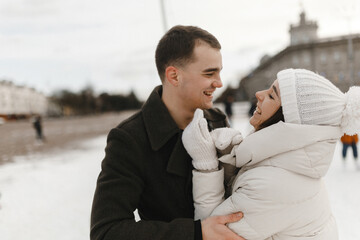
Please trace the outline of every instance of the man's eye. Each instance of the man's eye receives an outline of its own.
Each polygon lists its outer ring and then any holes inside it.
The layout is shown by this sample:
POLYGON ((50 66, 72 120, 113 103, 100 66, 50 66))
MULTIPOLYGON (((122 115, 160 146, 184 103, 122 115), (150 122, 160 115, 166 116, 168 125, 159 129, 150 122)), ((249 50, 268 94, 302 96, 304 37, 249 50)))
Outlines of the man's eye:
POLYGON ((212 75, 213 77, 213 73, 208 73, 204 75, 211 77, 212 75))
POLYGON ((274 99, 270 93, 269 96, 271 99, 274 99))

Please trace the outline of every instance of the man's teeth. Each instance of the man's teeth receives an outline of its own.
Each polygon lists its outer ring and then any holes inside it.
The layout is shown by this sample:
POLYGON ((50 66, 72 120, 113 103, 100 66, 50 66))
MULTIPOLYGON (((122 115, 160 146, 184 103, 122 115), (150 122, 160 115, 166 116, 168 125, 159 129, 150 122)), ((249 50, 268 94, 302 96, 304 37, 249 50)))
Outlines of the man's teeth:
POLYGON ((208 96, 212 96, 212 93, 214 92, 210 92, 204 91, 204 94, 208 96))

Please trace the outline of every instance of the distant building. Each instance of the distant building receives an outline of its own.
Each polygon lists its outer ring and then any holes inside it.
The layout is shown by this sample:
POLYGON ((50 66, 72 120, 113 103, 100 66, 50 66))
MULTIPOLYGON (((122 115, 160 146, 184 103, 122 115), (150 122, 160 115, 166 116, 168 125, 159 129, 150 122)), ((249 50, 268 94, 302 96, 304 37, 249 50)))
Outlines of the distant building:
POLYGON ((318 27, 316 22, 314 21, 307 21, 306 19, 305 12, 300 13, 300 21, 298 25, 290 25, 290 31, 289 29, 290 37, 290 45, 294 45, 310 43, 316 41, 317 41, 318 37, 317 36, 317 31, 318 27))
POLYGON ((0 81, 0 117, 10 118, 15 117, 26 117, 34 114, 38 114, 43 115, 47 113, 48 103, 47 97, 41 93, 37 92, 35 89, 21 86, 15 86, 12 82, 6 81, 0 81))
POLYGON ((304 11, 300 15, 300 21, 298 25, 290 25, 289 34, 290 32, 290 45, 272 57, 266 55, 261 60, 259 65, 246 76, 240 80, 239 89, 238 87, 236 101, 245 100, 254 101, 256 91, 268 88, 276 78, 276 74, 281 70, 288 68, 304 68, 318 73, 331 81, 345 93, 351 85, 360 85, 360 34, 356 34, 329 38, 318 38, 317 33, 317 22, 307 20, 304 11))

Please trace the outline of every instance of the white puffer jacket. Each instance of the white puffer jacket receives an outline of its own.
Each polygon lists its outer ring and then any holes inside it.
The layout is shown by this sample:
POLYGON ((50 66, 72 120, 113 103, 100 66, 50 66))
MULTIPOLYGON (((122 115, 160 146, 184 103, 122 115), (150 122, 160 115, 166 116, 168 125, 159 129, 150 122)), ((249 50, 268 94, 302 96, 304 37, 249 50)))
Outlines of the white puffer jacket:
POLYGON ((229 224, 229 228, 246 239, 251 240, 276 239, 287 240, 295 239, 328 240, 338 239, 336 223, 332 215, 326 190, 322 178, 326 173, 332 160, 335 146, 341 135, 339 127, 300 125, 280 122, 254 133, 245 138, 235 151, 236 155, 234 159, 236 166, 241 168, 232 185, 232 195, 224 201, 223 169, 215 172, 206 173, 193 170, 193 192, 195 207, 195 219, 202 219, 212 215, 224 215, 240 211, 244 212, 244 218, 238 222, 229 224))

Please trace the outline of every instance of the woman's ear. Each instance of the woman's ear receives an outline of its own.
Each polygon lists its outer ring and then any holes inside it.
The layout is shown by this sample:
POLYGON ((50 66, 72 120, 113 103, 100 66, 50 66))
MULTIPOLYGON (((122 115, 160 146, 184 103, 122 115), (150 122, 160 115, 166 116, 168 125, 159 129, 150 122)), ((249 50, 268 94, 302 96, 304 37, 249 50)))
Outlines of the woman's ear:
POLYGON ((179 71, 176 67, 172 66, 168 66, 165 70, 165 81, 166 81, 172 85, 175 86, 177 86, 179 81, 178 80, 178 75, 179 71))

